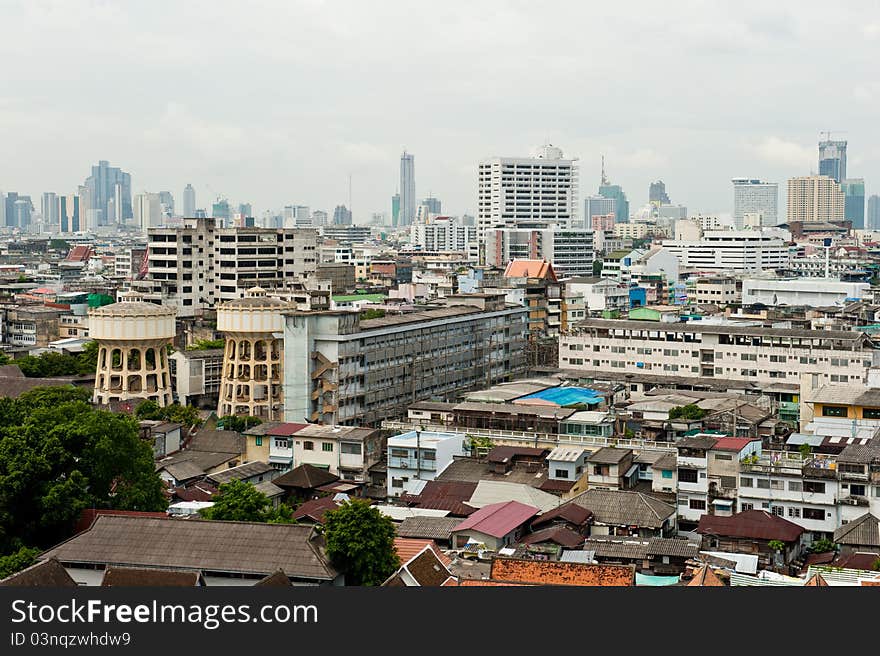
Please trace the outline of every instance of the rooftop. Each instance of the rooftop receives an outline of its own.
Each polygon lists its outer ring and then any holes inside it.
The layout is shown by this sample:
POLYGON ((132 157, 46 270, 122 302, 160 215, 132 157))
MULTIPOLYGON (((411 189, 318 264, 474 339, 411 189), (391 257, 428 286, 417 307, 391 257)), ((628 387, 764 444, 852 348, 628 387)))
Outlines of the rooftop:
POLYGON ((593 512, 596 522, 616 526, 635 526, 658 529, 662 528, 667 519, 675 514, 676 508, 669 504, 639 492, 612 490, 588 489, 570 501, 593 512))
POLYGON ((540 512, 538 507, 528 505, 515 501, 506 501, 487 505, 475 512, 455 527, 454 531, 474 530, 498 538, 502 538, 520 526, 540 512))
POLYGON ((752 509, 729 516, 702 515, 696 530, 697 533, 763 541, 778 540, 785 542, 795 542, 805 532, 804 528, 783 518, 762 510, 752 509))
POLYGON ((635 582, 635 568, 630 565, 603 565, 567 562, 524 560, 508 558, 495 558, 492 562, 490 580, 547 585, 608 586, 633 586, 635 582))
POLYGON ((613 447, 603 447, 590 455, 587 460, 591 463, 606 464, 610 464, 617 465, 627 457, 632 455, 633 450, 613 447))

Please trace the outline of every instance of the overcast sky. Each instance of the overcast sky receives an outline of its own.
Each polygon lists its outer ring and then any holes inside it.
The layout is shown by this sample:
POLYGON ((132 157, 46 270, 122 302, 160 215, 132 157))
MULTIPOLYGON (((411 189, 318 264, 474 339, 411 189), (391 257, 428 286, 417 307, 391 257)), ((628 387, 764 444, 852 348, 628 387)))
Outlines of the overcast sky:
POLYGON ((617 1, 613 2, 260 0, 89 1, 0 0, 0 189, 32 194, 75 191, 97 159, 106 159, 132 174, 133 192, 171 190, 180 204, 185 183, 194 184, 200 208, 220 193, 234 202, 251 201, 257 214, 292 203, 328 210, 348 200, 348 177, 351 173, 355 220, 386 210, 398 183, 400 152, 414 152, 418 198, 431 193, 442 200, 445 214, 475 213, 476 162, 487 156, 523 156, 547 140, 581 161, 581 196, 597 191, 601 153, 612 182, 622 184, 634 209, 646 202, 649 182, 663 178, 672 201, 707 214, 732 211, 732 176, 760 177, 780 183, 780 205, 784 204, 786 178, 816 170, 818 132, 828 130, 849 141, 848 175, 866 178, 867 194, 880 192, 880 75, 880 5, 876 2, 783 2, 617 1))

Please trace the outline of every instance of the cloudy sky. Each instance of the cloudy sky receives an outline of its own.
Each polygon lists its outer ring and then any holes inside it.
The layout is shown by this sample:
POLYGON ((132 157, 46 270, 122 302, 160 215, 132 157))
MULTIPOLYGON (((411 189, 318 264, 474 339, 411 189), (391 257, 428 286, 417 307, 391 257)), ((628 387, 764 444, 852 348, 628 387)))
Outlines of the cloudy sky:
POLYGON ((596 191, 601 153, 612 181, 623 185, 634 208, 646 203, 649 181, 663 179, 673 202, 707 214, 732 211, 731 177, 752 176, 780 182, 780 201, 784 204, 786 178, 815 170, 818 133, 827 129, 849 142, 849 176, 865 178, 868 194, 880 192, 880 76, 880 3, 770 2, 633 1, 595 2, 332 0, 115 0, 0 0, 0 189, 32 194, 74 191, 100 158, 131 172, 135 192, 171 189, 179 203, 184 184, 194 184, 202 207, 216 194, 253 203, 257 213, 293 202, 327 210, 348 200, 348 176, 352 176, 354 219, 389 210, 403 148, 415 154, 417 194, 439 196, 447 213, 475 212, 476 162, 486 156, 522 156, 547 140, 581 161, 581 195, 596 191))

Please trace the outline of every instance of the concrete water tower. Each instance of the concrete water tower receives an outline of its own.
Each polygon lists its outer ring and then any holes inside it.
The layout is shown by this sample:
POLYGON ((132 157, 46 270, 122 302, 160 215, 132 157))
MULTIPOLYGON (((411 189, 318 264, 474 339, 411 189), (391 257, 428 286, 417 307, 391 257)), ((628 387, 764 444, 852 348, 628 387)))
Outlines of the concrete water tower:
POLYGON ((140 294, 130 291, 119 294, 118 302, 90 310, 89 316, 89 334, 98 344, 98 360, 93 400, 100 404, 133 399, 151 399, 163 407, 172 403, 172 396, 167 349, 175 334, 175 308, 144 302, 140 294))
POLYGON ((239 415, 255 416, 267 421, 283 421, 283 311, 296 308, 293 304, 274 298, 267 297, 265 289, 254 287, 245 291, 245 297, 224 303, 217 308, 217 330, 226 337, 218 412, 218 416, 239 415))

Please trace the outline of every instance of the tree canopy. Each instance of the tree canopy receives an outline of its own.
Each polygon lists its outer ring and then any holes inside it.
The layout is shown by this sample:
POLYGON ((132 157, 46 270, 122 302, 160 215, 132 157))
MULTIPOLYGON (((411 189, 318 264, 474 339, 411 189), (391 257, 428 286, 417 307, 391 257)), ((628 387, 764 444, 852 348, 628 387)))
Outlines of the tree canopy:
POLYGON ((698 420, 703 418, 707 413, 706 411, 695 404, 688 404, 686 405, 673 407, 669 412, 669 419, 675 419, 698 420))
POLYGON ((219 486, 219 495, 214 498, 214 505, 199 512, 206 519, 232 521, 242 521, 272 523, 294 523, 291 507, 282 504, 277 508, 272 508, 272 503, 266 495, 256 489, 253 484, 237 480, 233 480, 219 486))
POLYGON ((224 348, 225 342, 223 338, 213 340, 203 339, 195 341, 194 343, 187 347, 187 350, 202 350, 219 349, 224 348))
POLYGON ((195 407, 175 403, 168 406, 162 407, 155 401, 148 399, 140 403, 135 410, 135 416, 140 420, 155 420, 172 422, 180 424, 187 427, 200 425, 202 422, 195 407))
POLYGON ((351 499, 336 509, 328 511, 325 515, 324 530, 327 552, 332 561, 346 575, 346 582, 354 585, 369 586, 379 585, 395 572, 401 563, 394 547, 395 528, 391 519, 363 500, 351 499))
POLYGON ((239 432, 243 432, 262 423, 262 419, 251 416, 242 416, 228 415, 221 418, 218 423, 221 424, 224 430, 229 430, 239 432))
POLYGON ((35 388, 16 399, 0 399, 0 554, 9 554, 23 547, 49 547, 68 537, 82 510, 89 507, 147 511, 161 511, 167 507, 162 481, 155 472, 152 447, 140 439, 137 423, 133 418, 94 409, 88 402, 89 391, 71 387, 35 388))
POLYGON ((27 356, 15 360, 11 363, 18 365, 25 377, 47 377, 70 376, 95 373, 97 364, 98 348, 97 342, 91 341, 85 344, 82 352, 76 355, 54 351, 47 351, 38 356, 27 356))

